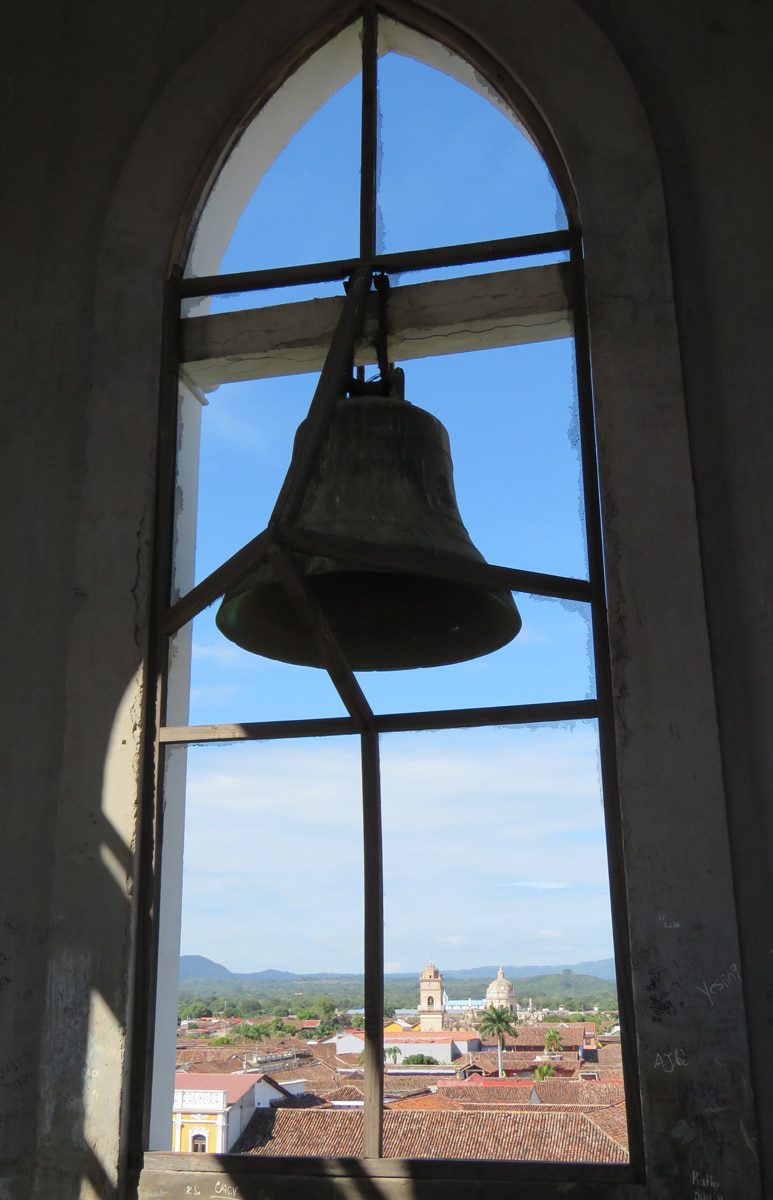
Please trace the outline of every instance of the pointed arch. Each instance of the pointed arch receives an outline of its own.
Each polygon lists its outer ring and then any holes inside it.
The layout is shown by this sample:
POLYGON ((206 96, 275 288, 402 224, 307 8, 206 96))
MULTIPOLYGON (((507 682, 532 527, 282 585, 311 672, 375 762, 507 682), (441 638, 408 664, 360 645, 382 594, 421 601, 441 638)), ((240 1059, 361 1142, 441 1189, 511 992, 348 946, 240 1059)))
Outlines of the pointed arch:
POLYGON ((206 192, 206 198, 200 206, 193 227, 184 239, 190 248, 185 261, 185 275, 216 275, 238 220, 265 174, 292 137, 327 100, 360 71, 360 23, 354 21, 310 53, 282 83, 232 139, 224 161, 206 192))
MULTIPOLYGON (((322 44, 317 46, 250 115, 245 117, 224 141, 216 172, 194 206, 195 219, 182 240, 189 249, 183 266, 186 277, 216 275, 238 223, 266 174, 293 137, 360 69, 361 21, 356 20, 322 44)), ((555 182, 567 211, 574 207, 560 155, 535 111, 524 95, 516 96, 526 116, 481 73, 490 63, 478 68, 457 49, 391 16, 379 15, 377 52, 380 58, 394 53, 444 74, 489 103, 527 139, 540 157, 556 168, 555 182)), ((201 302, 190 311, 204 312, 207 302, 201 302)))
MULTIPOLYGON (((600 449, 617 727, 620 733, 620 777, 628 875, 615 883, 632 898, 636 1000, 645 1015, 649 971, 658 963, 652 879, 664 904, 684 901, 684 862, 706 863, 712 887, 695 916, 690 963, 735 961, 734 900, 726 844, 722 784, 670 269, 667 222, 655 147, 633 82, 610 42, 581 8, 568 0, 511 0, 507 6, 446 0, 443 19, 419 5, 390 2, 390 15, 458 50, 524 116, 564 193, 582 219, 587 265, 586 282, 600 449), (675 795, 681 804, 679 827, 672 822, 675 795)), ((212 181, 246 117, 310 51, 296 39, 299 17, 314 31, 311 49, 352 20, 353 5, 302 4, 241 6, 181 68, 151 108, 128 155, 108 207, 96 272, 87 472, 76 549, 83 568, 98 577, 105 558, 128 563, 124 589, 136 599, 136 638, 147 640, 151 588, 147 546, 137 552, 137 530, 150 527, 153 509, 158 365, 162 358, 163 282, 186 259, 188 234, 212 181), (122 445, 115 409, 133 413, 135 430, 122 445)), ((693 1093, 717 1098, 736 1123, 749 1109, 744 1080, 719 1082, 715 1064, 744 1062, 745 1032, 739 1025, 703 1042, 703 1062, 694 1066, 693 1093)), ((645 1111, 659 1116, 644 1128, 647 1160, 663 1174, 662 1189, 677 1187, 670 1119, 686 1121, 690 1112, 663 1114, 661 1092, 644 1076, 645 1111)), ((152 847, 153 815, 142 800, 139 757, 116 763, 122 784, 115 802, 124 826, 152 847)), ((114 733, 132 737, 134 716, 144 703, 141 673, 114 733)), ((126 615, 117 610, 103 615, 104 640, 124 645, 126 615)), ((644 1023, 639 1037, 642 1060, 653 1062, 659 1029, 644 1023)), ((144 883, 134 901, 147 911, 153 884, 144 883)), ((739 1178, 754 1178, 751 1155, 738 1166, 739 1178)), ((126 1053, 117 1035, 104 1057, 126 1053)), ((73 634, 72 662, 85 655, 73 634)), ((139 1059, 144 1035, 140 1030, 133 1045, 139 1059)), ((127 921, 127 943, 135 926, 127 921)))

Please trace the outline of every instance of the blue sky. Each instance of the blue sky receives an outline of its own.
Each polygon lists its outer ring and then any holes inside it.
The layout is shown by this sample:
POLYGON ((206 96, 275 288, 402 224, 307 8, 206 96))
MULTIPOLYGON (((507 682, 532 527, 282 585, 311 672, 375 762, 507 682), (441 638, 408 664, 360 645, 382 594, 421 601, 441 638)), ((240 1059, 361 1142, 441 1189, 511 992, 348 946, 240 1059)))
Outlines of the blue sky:
MULTIPOLYGON (((570 726, 397 735, 382 738, 387 970, 419 970, 430 957, 447 969, 494 961, 556 963, 611 955, 611 938, 595 722, 570 726)), ((182 951, 207 955, 235 969, 360 970, 362 963, 361 839, 358 742, 342 738, 192 749, 189 753, 182 951)), ((449 431, 460 512, 477 547, 491 562, 586 577, 571 342, 562 341, 407 362, 406 397, 437 415, 449 431)), ((393 250, 542 231, 566 222, 545 165, 527 139, 486 100, 434 70, 392 53, 381 61, 380 249, 393 250)), ((352 255, 357 250, 359 82, 354 80, 334 96, 293 139, 266 174, 239 223, 221 268, 229 271, 352 255)), ((203 415, 196 575, 200 579, 264 526, 288 463, 294 431, 308 408, 316 379, 300 376, 220 387, 203 415)), ((509 647, 469 664, 424 671, 362 674, 359 681, 377 712, 583 698, 594 694, 588 607, 518 595, 524 629, 509 647)), ((279 664, 247 654, 223 639, 214 626, 215 605, 194 622, 191 723, 324 716, 344 711, 325 673, 279 664)), ((274 304, 309 292, 269 297, 274 304)))

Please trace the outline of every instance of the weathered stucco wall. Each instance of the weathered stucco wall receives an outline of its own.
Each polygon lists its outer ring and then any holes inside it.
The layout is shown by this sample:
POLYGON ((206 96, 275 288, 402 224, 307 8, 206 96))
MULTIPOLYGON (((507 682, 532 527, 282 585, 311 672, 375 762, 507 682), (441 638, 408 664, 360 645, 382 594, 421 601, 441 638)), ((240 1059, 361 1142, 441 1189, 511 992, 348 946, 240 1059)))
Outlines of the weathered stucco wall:
MULTIPOLYGON (((747 0, 739 4, 635 5, 583 0, 583 7, 599 21, 621 57, 645 106, 663 173, 697 505, 727 799, 728 832, 734 861, 745 984, 744 995, 753 1048, 750 1072, 755 1084, 761 1131, 773 1129, 773 1090, 770 1085, 773 1056, 773 891, 764 885, 773 864, 773 738, 773 675, 771 671, 771 590, 773 566, 773 510, 769 475, 773 454, 773 408, 770 402, 770 340, 764 330, 773 304, 773 252, 766 236, 773 171, 768 145, 773 114, 771 8, 762 0, 747 0)), ((773 1157, 767 1157, 768 1188, 773 1187, 773 1157)), ((773 1155, 770 1137, 763 1139, 766 1154, 773 1155)))
MULTIPOLYGON (((772 8, 762 0, 674 4, 669 0, 448 1, 431 6, 511 70, 532 95, 558 140, 599 248, 589 262, 590 311, 612 333, 594 343, 604 435, 614 452, 604 473, 614 635, 625 652, 615 674, 623 747, 623 788, 649 1195, 693 1196, 692 1169, 712 1172, 725 1198, 771 1195, 772 1163, 763 1193, 753 1164, 756 1133, 773 1125, 769 1076, 773 1047, 773 951, 770 944, 771 626, 771 269, 769 245, 772 8), (687 1042, 691 1066, 677 1079, 655 1068, 656 1051, 687 1042), (644 273, 631 289, 627 225, 654 238, 634 251, 644 273), (658 222, 660 196, 635 190, 660 165, 669 243, 658 222), (607 174, 622 191, 607 202, 591 203, 607 174), (679 345, 671 343, 670 251, 679 345), (699 988, 723 977, 729 985, 706 998, 699 988), (616 369, 615 348, 628 335, 630 352, 616 369), (682 368, 687 409, 677 407, 682 368), (625 288, 614 288, 616 254, 625 288)), ((6 390, 2 436, 3 540, 3 840, 0 877, 0 1198, 117 1197, 122 1189, 134 933, 143 658, 147 617, 163 282, 185 206, 200 190, 199 172, 251 89, 310 30, 338 11, 321 0, 290 0, 282 6, 214 0, 135 0, 134 4, 38 1, 4 11, 0 45, 4 315, 0 330, 6 390)))

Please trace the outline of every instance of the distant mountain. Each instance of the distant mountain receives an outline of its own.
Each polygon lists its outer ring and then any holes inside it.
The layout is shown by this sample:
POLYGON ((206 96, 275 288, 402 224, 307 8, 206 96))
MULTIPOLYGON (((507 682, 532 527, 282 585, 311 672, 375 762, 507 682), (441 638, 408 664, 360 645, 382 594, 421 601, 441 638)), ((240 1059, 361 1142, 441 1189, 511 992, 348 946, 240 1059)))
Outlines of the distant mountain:
MULTIPOLYGON (((203 956, 197 955, 182 955, 180 959, 180 980, 200 980, 248 982, 330 978, 353 979, 359 977, 355 974, 329 972, 297 973, 271 969, 250 973, 237 973, 203 956)), ((521 979, 532 976, 559 975, 565 970, 577 975, 589 975, 602 979, 614 981, 616 977, 614 958, 571 964, 530 966, 508 965, 503 968, 506 977, 521 979)), ((445 979, 475 979, 490 980, 497 975, 498 965, 487 965, 471 968, 442 971, 445 979)), ((395 978, 414 978, 419 971, 394 973, 388 976, 395 978)))
MULTIPOLYGON (((612 981, 616 981, 616 970, 614 957, 600 960, 582 962, 574 965, 570 969, 577 974, 589 974, 612 981)), ((551 968, 553 972, 557 968, 551 968)))
POLYGON ((224 966, 199 955, 184 955, 180 957, 179 974, 180 980, 191 979, 206 979, 219 980, 232 979, 234 974, 224 966))
MULTIPOLYGON (((588 975, 613 981, 616 979, 615 962, 613 958, 570 964, 548 965, 505 965, 503 968, 505 976, 509 978, 524 978, 532 976, 558 975, 567 970, 577 975, 588 975)), ((445 979, 491 979, 495 977, 499 968, 499 964, 481 966, 472 968, 444 970, 442 972, 445 979)))
POLYGON ((293 973, 274 969, 267 969, 259 972, 249 973, 234 973, 224 966, 200 955, 182 955, 180 959, 179 976, 180 980, 209 980, 255 982, 273 980, 289 980, 300 977, 293 973))

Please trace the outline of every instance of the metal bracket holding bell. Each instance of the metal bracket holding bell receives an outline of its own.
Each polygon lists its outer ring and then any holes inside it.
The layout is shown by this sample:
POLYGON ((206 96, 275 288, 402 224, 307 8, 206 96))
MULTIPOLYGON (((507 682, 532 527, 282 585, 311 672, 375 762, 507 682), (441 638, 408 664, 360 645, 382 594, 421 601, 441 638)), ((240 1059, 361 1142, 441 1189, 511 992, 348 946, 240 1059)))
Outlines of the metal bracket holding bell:
MULTIPOLYGON (((371 280, 377 296, 377 331, 375 344, 379 373, 377 380, 365 381, 363 367, 354 367, 354 352, 352 359, 352 370, 346 389, 348 396, 385 395, 397 399, 405 399, 404 371, 390 363, 388 353, 388 299, 390 291, 390 277, 383 271, 371 272, 371 280)), ((348 291, 348 281, 344 286, 348 291)))

